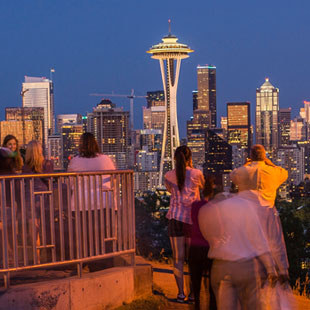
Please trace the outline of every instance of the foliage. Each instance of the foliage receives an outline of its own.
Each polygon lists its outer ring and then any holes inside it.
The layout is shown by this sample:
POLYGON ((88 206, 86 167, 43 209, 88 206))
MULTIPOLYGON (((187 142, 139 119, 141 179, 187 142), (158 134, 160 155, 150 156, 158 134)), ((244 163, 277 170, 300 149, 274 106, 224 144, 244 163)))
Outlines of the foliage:
POLYGON ((309 264, 310 242, 310 203, 309 199, 296 199, 291 202, 277 202, 277 208, 279 211, 285 240, 287 249, 288 258, 290 266, 289 270, 290 274, 290 280, 292 285, 298 283, 300 294, 302 291, 307 294, 310 292, 309 281, 307 281, 307 273, 309 270, 307 263, 309 264))
POLYGON ((159 296, 152 296, 145 299, 142 299, 136 300, 129 304, 125 304, 122 306, 116 309, 117 310, 156 310, 165 309, 166 307, 166 301, 162 298, 159 296))
POLYGON ((147 192, 141 197, 135 199, 136 232, 137 254, 150 258, 162 259, 167 260, 171 255, 171 250, 167 230, 168 221, 166 215, 169 205, 170 197, 164 193, 162 195, 156 192, 147 192))

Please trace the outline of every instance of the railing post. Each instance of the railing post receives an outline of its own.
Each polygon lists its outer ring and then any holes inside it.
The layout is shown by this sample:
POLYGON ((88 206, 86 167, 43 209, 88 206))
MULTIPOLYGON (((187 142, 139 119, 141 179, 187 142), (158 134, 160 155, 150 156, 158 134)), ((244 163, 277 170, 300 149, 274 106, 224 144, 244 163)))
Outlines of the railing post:
POLYGON ((133 171, 107 171, 99 172, 61 173, 0 176, 0 224, 2 260, 0 264, 0 273, 3 277, 6 289, 10 286, 10 273, 17 271, 41 268, 47 268, 65 265, 76 265, 78 277, 82 277, 83 267, 87 262, 125 255, 131 264, 135 266, 135 221, 133 183, 133 171), (37 179, 48 179, 48 188, 44 190, 38 190, 37 179), (42 257, 44 253, 40 253, 41 248, 51 252, 51 256, 42 257), (103 176, 110 180, 110 186, 103 182, 103 176), (106 246, 110 244, 114 245, 106 251, 106 246), (54 192, 53 180, 57 180, 54 192), (65 183, 67 192, 62 191, 65 183), (63 216, 68 215, 68 222, 63 216), (67 199, 68 206, 63 205, 67 199))

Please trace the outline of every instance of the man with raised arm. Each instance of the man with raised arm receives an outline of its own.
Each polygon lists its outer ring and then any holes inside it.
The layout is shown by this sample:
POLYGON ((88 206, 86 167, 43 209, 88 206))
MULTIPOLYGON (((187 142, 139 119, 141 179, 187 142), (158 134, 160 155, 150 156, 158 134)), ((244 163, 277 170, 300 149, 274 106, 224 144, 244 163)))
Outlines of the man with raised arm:
POLYGON ((288 175, 287 171, 281 167, 277 166, 271 162, 271 160, 266 157, 266 152, 263 146, 259 144, 255 144, 257 145, 252 146, 250 153, 250 158, 244 166, 235 169, 231 172, 230 177, 233 183, 238 186, 240 192, 246 190, 255 190, 259 192, 261 200, 261 204, 265 206, 273 207, 275 202, 276 194, 277 190, 283 182, 287 179, 288 175))
POLYGON ((230 176, 233 183, 238 186, 239 191, 241 195, 247 196, 247 191, 250 191, 255 194, 261 206, 266 207, 261 209, 261 222, 267 232, 269 244, 276 267, 279 281, 283 283, 288 281, 288 263, 285 244, 280 219, 278 213, 274 207, 277 190, 283 182, 287 179, 288 175, 287 171, 281 167, 275 165, 266 156, 265 148, 261 144, 257 144, 251 147, 250 158, 244 166, 235 169, 231 172, 230 176))

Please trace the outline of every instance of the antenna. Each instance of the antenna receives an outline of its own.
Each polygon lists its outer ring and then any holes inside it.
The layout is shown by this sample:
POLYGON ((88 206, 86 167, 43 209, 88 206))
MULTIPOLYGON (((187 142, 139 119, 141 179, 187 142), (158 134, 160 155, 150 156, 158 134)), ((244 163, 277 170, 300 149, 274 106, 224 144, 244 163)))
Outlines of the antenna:
POLYGON ((168 19, 169 31, 169 36, 171 33, 171 19, 168 19))

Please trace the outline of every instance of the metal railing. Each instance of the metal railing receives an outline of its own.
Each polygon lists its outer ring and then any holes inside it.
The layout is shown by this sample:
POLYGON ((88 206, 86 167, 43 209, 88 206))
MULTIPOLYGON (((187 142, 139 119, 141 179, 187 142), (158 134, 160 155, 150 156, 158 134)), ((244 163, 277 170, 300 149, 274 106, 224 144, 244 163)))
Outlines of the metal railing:
POLYGON ((124 254, 130 254, 132 264, 134 264, 135 252, 135 236, 133 175, 132 171, 120 171, 89 172, 79 173, 64 173, 21 175, 0 176, 0 243, 0 272, 3 276, 6 289, 10 284, 10 272, 70 264, 77 264, 78 276, 81 276, 83 263, 124 254))

